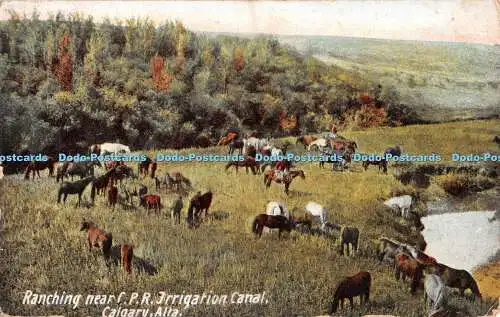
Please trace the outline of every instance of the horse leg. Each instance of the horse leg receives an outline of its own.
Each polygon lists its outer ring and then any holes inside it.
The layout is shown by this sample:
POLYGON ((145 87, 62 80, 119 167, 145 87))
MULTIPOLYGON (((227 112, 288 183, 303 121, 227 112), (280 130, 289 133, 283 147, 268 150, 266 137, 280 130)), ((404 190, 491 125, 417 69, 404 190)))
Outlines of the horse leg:
POLYGON ((40 177, 41 179, 40 173, 41 172, 37 169, 36 171, 39 179, 40 177))
POLYGON ((290 184, 286 182, 285 185, 285 190, 284 191, 286 195, 289 195, 289 186, 290 184))
POLYGON ((351 310, 354 310, 354 301, 353 297, 349 297, 349 299, 351 310))
POLYGON ((65 193, 63 198, 63 202, 65 205, 66 200, 68 196, 68 195, 69 194, 65 193))

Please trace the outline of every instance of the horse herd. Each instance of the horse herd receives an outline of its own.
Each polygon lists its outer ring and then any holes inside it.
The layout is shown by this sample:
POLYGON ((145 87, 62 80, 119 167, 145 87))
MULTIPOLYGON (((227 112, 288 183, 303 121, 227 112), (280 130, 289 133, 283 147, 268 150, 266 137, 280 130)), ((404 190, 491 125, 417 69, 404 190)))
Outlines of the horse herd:
MULTIPOLYGON (((58 191, 57 203, 65 202, 68 195, 78 195, 77 206, 80 206, 82 193, 89 184, 91 185, 91 200, 93 205, 97 195, 108 196, 107 205, 114 208, 119 197, 118 181, 126 200, 133 206, 133 196, 138 196, 140 205, 149 212, 153 208, 158 214, 162 206, 161 196, 156 194, 149 194, 146 186, 142 184, 139 189, 122 184, 122 180, 131 178, 148 177, 154 180, 157 191, 164 187, 166 191, 173 190, 180 192, 184 190, 193 190, 190 180, 177 171, 166 173, 161 177, 156 176, 157 164, 149 158, 144 162, 138 164, 137 174, 128 166, 122 162, 111 162, 103 165, 107 172, 99 176, 94 176, 94 166, 102 167, 101 163, 97 161, 75 163, 71 162, 58 162, 50 156, 47 162, 31 162, 26 169, 25 179, 29 179, 30 172, 35 178, 35 172, 40 176, 39 171, 48 168, 50 177, 56 170, 56 182, 62 181, 58 191), (80 180, 70 182, 63 179, 80 175, 80 180)), ((391 263, 396 279, 411 279, 411 293, 415 295, 423 280, 425 297, 429 304, 430 312, 445 310, 447 294, 444 287, 458 288, 463 296, 465 289, 470 289, 475 296, 482 298, 476 283, 467 271, 454 269, 438 262, 433 258, 425 254, 425 245, 411 246, 386 237, 380 237, 375 244, 374 250, 379 261, 391 263)), ((265 228, 278 229, 280 239, 282 231, 299 230, 303 233, 318 234, 329 237, 333 231, 339 239, 340 254, 344 256, 344 247, 347 247, 347 255, 352 255, 358 250, 360 233, 357 227, 343 226, 328 222, 326 209, 318 203, 310 201, 305 205, 303 216, 297 217, 289 213, 285 205, 278 201, 270 201, 266 207, 266 212, 255 216, 251 230, 257 237, 261 236, 265 228), (319 228, 313 228, 313 223, 316 219, 320 224, 319 228), (352 246, 351 253, 348 246, 352 246)), ((290 184, 295 177, 305 178, 305 173, 301 170, 293 169, 293 165, 288 161, 290 170, 286 177, 278 178, 273 168, 276 164, 259 165, 255 159, 256 154, 269 155, 286 154, 287 146, 280 148, 271 145, 268 139, 249 138, 239 141, 237 133, 230 133, 219 141, 218 145, 227 145, 231 154, 236 148, 245 153, 244 161, 227 163, 226 169, 232 166, 250 168, 254 174, 263 171, 265 187, 269 187, 273 181, 285 185, 285 193, 288 194, 290 184)), ((133 265, 138 270, 153 275, 158 272, 154 265, 133 255, 134 246, 129 244, 112 245, 112 234, 99 228, 93 222, 83 219, 80 230, 87 230, 87 242, 90 250, 94 247, 100 248, 108 266, 121 264, 126 273, 131 274, 133 265)), ((328 309, 330 314, 343 307, 344 300, 348 298, 353 308, 353 297, 360 296, 362 305, 369 301, 370 290, 374 281, 369 272, 362 271, 355 275, 344 279, 337 285, 332 302, 328 309)), ((343 139, 337 140, 319 139, 313 136, 304 136, 297 139, 297 144, 303 144, 304 148, 324 150, 328 147, 349 157, 357 148, 356 142, 343 139)), ((190 200, 186 220, 190 228, 196 228, 201 222, 203 212, 207 218, 213 196, 212 191, 203 194, 199 192, 190 200)), ((384 203, 387 207, 399 210, 403 218, 410 219, 417 214, 410 210, 414 207, 412 196, 407 195, 392 198, 384 203)), ((120 144, 105 143, 88 148, 91 153, 115 153, 130 152, 129 147, 120 144)), ((180 211, 183 207, 181 194, 172 207, 172 214, 180 222, 180 211)), ((365 170, 369 164, 376 164, 387 173, 387 162, 376 161, 363 164, 365 170)), ((401 147, 396 147, 385 150, 394 156, 401 155, 401 147)))

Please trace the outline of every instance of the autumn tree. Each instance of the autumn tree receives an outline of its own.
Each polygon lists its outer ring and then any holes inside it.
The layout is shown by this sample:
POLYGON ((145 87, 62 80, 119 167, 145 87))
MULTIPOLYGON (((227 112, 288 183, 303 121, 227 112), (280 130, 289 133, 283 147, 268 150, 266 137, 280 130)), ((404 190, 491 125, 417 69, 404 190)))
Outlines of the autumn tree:
POLYGON ((97 31, 92 34, 90 39, 87 45, 87 53, 84 60, 84 69, 85 73, 90 80, 96 87, 100 87, 101 74, 103 70, 103 65, 105 57, 104 55, 105 49, 104 51, 105 46, 103 34, 99 31, 97 31))
POLYGON ((236 48, 234 51, 234 68, 237 72, 241 72, 244 68, 245 66, 245 62, 243 50, 240 48, 236 48))
POLYGON ((164 71, 165 66, 165 62, 162 56, 157 55, 151 59, 151 70, 153 82, 154 89, 158 91, 167 91, 171 82, 173 78, 168 72, 164 71))
POLYGON ((59 44, 59 58, 55 72, 56 77, 63 90, 68 91, 72 91, 73 70, 72 67, 72 56, 69 48, 71 41, 69 34, 65 33, 59 44))

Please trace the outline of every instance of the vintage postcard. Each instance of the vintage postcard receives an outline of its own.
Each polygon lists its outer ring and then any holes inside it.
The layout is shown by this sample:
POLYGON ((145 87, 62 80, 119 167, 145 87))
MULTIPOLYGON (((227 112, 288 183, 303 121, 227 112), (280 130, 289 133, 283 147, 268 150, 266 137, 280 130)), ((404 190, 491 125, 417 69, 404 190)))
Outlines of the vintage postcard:
POLYGON ((309 317, 318 316, 356 317, 393 316, 405 317, 500 316, 500 1, 494 0, 409 1, 405 0, 357 1, 12 1, 0 1, 0 316, 164 317, 187 316, 309 317))

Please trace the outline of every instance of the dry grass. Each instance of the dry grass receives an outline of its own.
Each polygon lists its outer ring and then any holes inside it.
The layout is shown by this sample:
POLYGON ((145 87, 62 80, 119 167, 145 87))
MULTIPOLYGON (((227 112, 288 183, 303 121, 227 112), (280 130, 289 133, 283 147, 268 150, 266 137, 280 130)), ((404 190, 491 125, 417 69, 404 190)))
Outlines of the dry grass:
MULTIPOLYGON (((75 209, 76 196, 69 196, 66 206, 55 204, 58 186, 54 179, 44 178, 27 183, 18 176, 4 178, 0 184, 0 204, 6 219, 4 241, 6 246, 0 259, 0 307, 12 314, 66 314, 69 308, 39 306, 35 308, 22 304, 22 293, 29 289, 43 294, 56 291, 77 294, 118 294, 122 292, 152 292, 166 291, 174 294, 211 292, 218 294, 267 292, 269 301, 267 305, 196 306, 184 312, 185 316, 310 316, 325 313, 336 283, 343 277, 364 270, 370 271, 373 279, 372 303, 370 307, 350 313, 341 311, 337 316, 356 316, 367 313, 381 314, 388 313, 400 316, 424 316, 423 297, 409 295, 409 284, 396 281, 387 265, 379 265, 371 254, 372 239, 384 235, 403 240, 414 238, 399 231, 394 220, 382 211, 381 198, 388 198, 392 192, 408 192, 390 174, 386 176, 373 167, 364 173, 359 165, 351 173, 333 173, 314 164, 300 164, 306 175, 305 181, 297 177, 292 184, 290 197, 286 197, 281 186, 274 185, 268 190, 264 188, 262 177, 233 172, 225 173, 222 163, 159 163, 158 176, 167 170, 178 169, 191 179, 196 190, 215 192, 211 212, 230 214, 227 219, 209 221, 196 230, 188 230, 185 225, 173 226, 165 214, 147 216, 143 209, 132 210, 121 207, 111 211, 100 196, 96 207, 75 209), (295 232, 280 241, 272 234, 256 240, 250 232, 250 222, 257 213, 263 213, 267 200, 283 200, 291 210, 295 207, 301 209, 310 199, 322 204, 328 209, 330 222, 357 226, 361 232, 361 252, 353 258, 339 256, 334 242, 323 238, 302 236, 295 232), (135 245, 134 254, 151 261, 159 267, 159 275, 152 277, 134 274, 131 280, 118 270, 109 272, 97 251, 90 254, 85 245, 85 233, 78 230, 82 217, 93 220, 101 227, 113 233, 114 243, 127 243, 135 245), (47 218, 50 226, 43 226, 47 218)), ((346 136, 358 140, 363 152, 379 152, 388 146, 402 142, 408 152, 469 152, 491 150, 497 146, 491 141, 492 136, 500 133, 498 121, 478 121, 430 126, 418 126, 347 133, 346 136)), ((100 316, 103 306, 82 306, 77 316, 100 316)), ((488 303, 468 305, 470 311, 477 314, 487 310, 488 303)), ((161 192, 163 202, 166 207, 173 201, 174 195, 161 192)), ((151 192, 155 192, 153 181, 144 179, 151 192)), ((210 152, 214 149, 193 149, 196 153, 210 152)), ((88 187, 83 195, 89 200, 88 187)), ((187 216, 185 207, 182 217, 187 216)))

